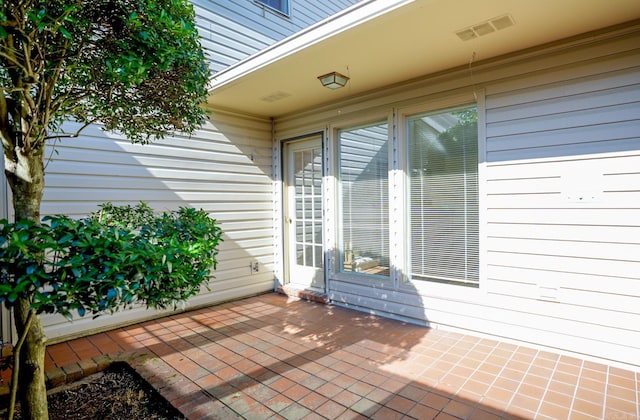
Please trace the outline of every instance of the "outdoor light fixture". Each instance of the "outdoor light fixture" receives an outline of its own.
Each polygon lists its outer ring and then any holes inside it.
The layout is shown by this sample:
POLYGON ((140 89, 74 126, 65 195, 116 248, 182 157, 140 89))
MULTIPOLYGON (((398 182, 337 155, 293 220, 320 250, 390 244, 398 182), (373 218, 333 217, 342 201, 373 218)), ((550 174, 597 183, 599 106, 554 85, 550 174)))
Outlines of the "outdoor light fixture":
POLYGON ((323 86, 332 89, 337 89, 345 86, 349 79, 350 78, 335 71, 318 77, 323 86))

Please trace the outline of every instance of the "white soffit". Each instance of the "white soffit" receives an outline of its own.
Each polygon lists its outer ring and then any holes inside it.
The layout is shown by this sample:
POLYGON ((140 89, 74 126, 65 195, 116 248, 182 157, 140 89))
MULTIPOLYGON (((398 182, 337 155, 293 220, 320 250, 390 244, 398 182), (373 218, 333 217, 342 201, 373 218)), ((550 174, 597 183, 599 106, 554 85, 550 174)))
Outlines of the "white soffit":
POLYGON ((479 61, 640 18, 640 0, 541 0, 535 1, 489 0, 365 0, 242 61, 216 74, 210 84, 209 104, 214 107, 264 117, 277 117, 343 99, 389 85, 466 64, 472 60, 479 61), (342 73, 351 78, 346 87, 334 90, 323 88, 316 77, 334 71, 342 73))

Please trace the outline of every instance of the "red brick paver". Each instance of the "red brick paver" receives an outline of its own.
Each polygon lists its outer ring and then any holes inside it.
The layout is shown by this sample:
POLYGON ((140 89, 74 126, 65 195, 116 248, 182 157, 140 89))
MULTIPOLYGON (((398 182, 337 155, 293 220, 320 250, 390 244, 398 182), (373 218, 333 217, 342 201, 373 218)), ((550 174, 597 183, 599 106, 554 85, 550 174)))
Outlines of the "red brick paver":
POLYGON ((126 360, 189 419, 239 418, 260 419, 264 418, 309 419, 319 418, 516 419, 639 419, 640 373, 535 349, 467 335, 430 329, 323 304, 294 300, 278 294, 268 294, 172 316, 49 346, 47 356, 47 372, 50 384, 61 383, 85 372, 102 368, 112 360, 126 360))

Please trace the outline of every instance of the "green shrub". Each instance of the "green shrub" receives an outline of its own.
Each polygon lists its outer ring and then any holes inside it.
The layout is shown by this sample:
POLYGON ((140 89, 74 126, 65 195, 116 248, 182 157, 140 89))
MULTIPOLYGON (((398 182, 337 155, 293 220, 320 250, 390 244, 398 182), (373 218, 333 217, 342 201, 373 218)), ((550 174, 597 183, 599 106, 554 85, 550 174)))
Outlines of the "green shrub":
POLYGON ((150 207, 143 203, 136 206, 115 206, 108 202, 98 211, 83 219, 72 219, 66 216, 47 216, 40 225, 27 221, 11 223, 0 219, 0 299, 10 308, 19 297, 30 299, 32 307, 39 313, 59 313, 69 317, 75 309, 80 316, 91 313, 113 312, 138 302, 154 308, 169 308, 200 292, 207 285, 211 270, 216 268, 217 247, 221 240, 221 231, 216 222, 205 211, 182 207, 177 211, 154 215, 150 207))

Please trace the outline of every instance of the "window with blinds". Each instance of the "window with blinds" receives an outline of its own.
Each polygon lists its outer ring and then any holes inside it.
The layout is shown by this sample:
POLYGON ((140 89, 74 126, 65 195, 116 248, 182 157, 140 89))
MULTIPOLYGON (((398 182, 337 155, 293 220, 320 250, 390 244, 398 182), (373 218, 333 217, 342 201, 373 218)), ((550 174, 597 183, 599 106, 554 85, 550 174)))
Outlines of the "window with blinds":
POLYGON ((412 280, 424 280, 478 286, 479 280, 479 245, 478 186, 478 142, 477 109, 475 105, 412 116, 407 119, 407 135, 409 194, 410 276, 412 280))
POLYGON ((341 271, 383 276, 389 276, 388 171, 388 123, 380 123, 362 127, 339 131, 339 173, 341 190, 340 195, 340 230, 342 246, 342 258, 341 271))

